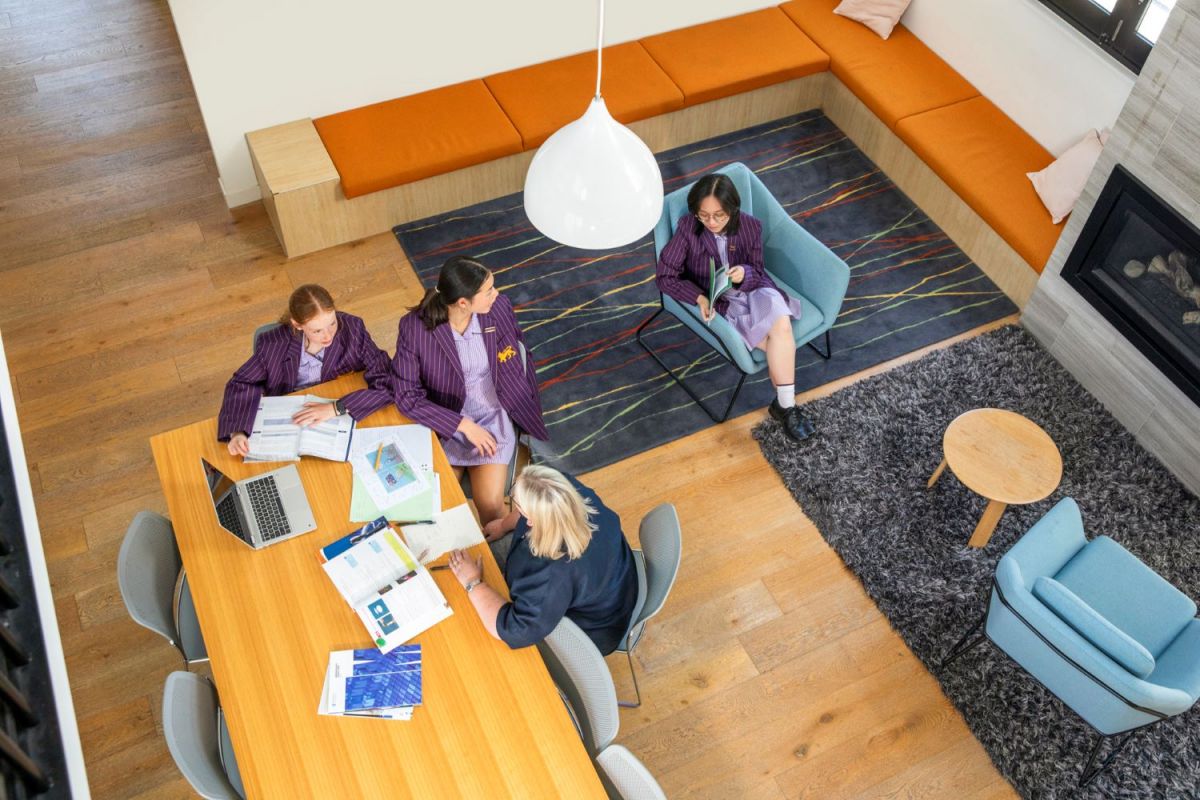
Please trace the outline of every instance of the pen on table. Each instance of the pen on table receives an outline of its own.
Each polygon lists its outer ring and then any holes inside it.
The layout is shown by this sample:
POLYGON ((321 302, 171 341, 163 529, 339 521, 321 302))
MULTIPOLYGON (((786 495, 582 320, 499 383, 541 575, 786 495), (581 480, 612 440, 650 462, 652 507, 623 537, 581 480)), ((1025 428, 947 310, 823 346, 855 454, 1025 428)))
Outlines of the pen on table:
POLYGON ((379 447, 378 447, 373 469, 376 471, 379 469, 382 451, 383 443, 380 443, 379 447))

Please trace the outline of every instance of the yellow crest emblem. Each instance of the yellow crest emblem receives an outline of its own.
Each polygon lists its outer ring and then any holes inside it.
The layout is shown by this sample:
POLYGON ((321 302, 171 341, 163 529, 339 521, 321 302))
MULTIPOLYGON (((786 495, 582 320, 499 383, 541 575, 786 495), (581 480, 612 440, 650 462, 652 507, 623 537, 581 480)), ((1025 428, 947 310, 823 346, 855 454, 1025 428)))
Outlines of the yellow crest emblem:
POLYGON ((504 363, 516 355, 514 348, 510 345, 506 347, 506 348, 499 352, 497 356, 500 363, 504 363))

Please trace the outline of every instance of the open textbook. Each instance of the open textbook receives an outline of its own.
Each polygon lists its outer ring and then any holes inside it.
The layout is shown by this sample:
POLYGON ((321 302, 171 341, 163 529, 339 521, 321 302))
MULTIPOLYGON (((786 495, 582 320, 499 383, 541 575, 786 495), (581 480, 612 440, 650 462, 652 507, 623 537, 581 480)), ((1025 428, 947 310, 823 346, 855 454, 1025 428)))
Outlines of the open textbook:
POLYGON ((248 462, 281 461, 298 461, 303 456, 312 456, 334 461, 348 460, 356 423, 348 414, 336 416, 319 424, 303 427, 293 422, 292 418, 307 402, 328 403, 333 401, 311 395, 263 397, 260 401, 249 438, 249 453, 244 460, 248 462))
POLYGON ((708 298, 710 307, 713 307, 717 299, 732 286, 729 276, 729 267, 723 266, 718 269, 715 264, 715 259, 709 258, 709 278, 710 276, 708 298))
POLYGON ((385 519, 380 519, 323 548, 321 552, 326 559, 323 568, 344 599, 357 614, 381 653, 387 653, 454 613, 429 571, 419 563, 397 533, 389 527, 385 519))

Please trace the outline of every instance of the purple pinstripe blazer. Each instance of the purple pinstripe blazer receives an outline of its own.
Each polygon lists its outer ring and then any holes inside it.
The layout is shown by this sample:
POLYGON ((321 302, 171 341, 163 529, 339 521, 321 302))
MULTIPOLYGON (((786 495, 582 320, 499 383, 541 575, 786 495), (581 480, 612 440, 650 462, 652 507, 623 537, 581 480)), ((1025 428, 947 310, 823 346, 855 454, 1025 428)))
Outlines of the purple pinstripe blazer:
MULTIPOLYGON (((218 421, 218 440, 228 440, 234 433, 250 431, 261 397, 287 394, 297 389, 297 376, 304 338, 287 326, 281 325, 260 335, 256 352, 234 374, 226 386, 218 421)), ((326 349, 320 378, 323 382, 352 371, 362 371, 369 388, 352 392, 342 398, 347 411, 354 419, 359 420, 391 403, 393 390, 387 354, 375 344, 360 317, 337 311, 338 330, 326 349)))
MULTIPOLYGON (((427 329, 417 312, 410 312, 400 319, 395 357, 392 363, 396 405, 403 414, 437 432, 443 438, 452 438, 462 419, 461 411, 465 402, 465 381, 449 323, 438 325, 432 330, 427 329)), ((488 314, 478 315, 491 365, 491 373, 501 405, 520 428, 536 439, 548 439, 533 369, 523 370, 519 350, 523 337, 508 299, 500 294, 488 314)))
MULTIPOLYGON (((656 283, 661 292, 686 305, 695 305, 698 295, 707 295, 709 284, 709 258, 719 266, 721 262, 715 239, 705 230, 698 234, 694 232, 696 219, 689 214, 682 217, 676 224, 675 233, 660 255, 656 271, 656 283)), ((731 266, 743 266, 746 272, 743 281, 737 288, 745 292, 764 287, 778 288, 763 267, 762 222, 742 211, 738 233, 728 237, 728 257, 731 266)), ((716 312, 723 313, 728 306, 728 300, 722 296, 716 300, 716 312)))

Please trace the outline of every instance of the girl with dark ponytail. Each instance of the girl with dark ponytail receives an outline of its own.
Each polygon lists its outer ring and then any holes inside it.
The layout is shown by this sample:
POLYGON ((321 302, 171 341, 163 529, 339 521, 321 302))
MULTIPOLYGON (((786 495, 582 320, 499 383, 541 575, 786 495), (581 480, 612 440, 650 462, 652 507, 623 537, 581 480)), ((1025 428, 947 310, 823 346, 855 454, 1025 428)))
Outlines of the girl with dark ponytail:
POLYGON ((358 420, 391 403, 392 395, 388 356, 373 342, 361 318, 335 309, 334 302, 328 291, 320 285, 308 284, 297 288, 292 294, 277 327, 261 332, 256 338, 251 358, 236 371, 226 386, 218 421, 218 439, 227 442, 232 455, 248 455, 248 436, 262 396, 281 395, 355 371, 362 371, 369 388, 355 391, 330 403, 307 403, 292 419, 299 425, 315 424, 345 412, 358 420))
POLYGON ((516 426, 538 439, 548 439, 533 370, 526 365, 523 338, 510 302, 496 290, 493 274, 477 260, 458 255, 444 263, 435 286, 400 320, 396 355, 392 363, 396 405, 403 414, 437 432, 451 464, 459 473, 466 468, 482 525, 505 516, 504 495, 507 467, 516 446, 516 426))

